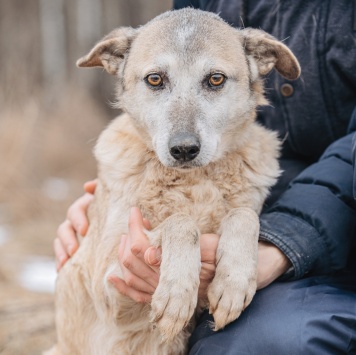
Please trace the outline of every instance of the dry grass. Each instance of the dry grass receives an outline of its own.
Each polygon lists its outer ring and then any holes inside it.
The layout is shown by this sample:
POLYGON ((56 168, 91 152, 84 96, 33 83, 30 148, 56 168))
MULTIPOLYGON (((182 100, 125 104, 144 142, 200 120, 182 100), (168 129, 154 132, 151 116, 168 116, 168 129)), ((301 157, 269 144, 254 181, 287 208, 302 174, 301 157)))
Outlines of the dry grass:
POLYGON ((26 290, 18 282, 19 275, 25 268, 29 259, 42 256, 53 257, 52 245, 57 226, 64 218, 67 207, 76 197, 82 194, 82 183, 96 176, 96 168, 92 153, 92 148, 99 133, 108 122, 108 114, 95 104, 94 100, 69 88, 61 100, 50 105, 40 101, 41 95, 20 103, 17 107, 13 105, 0 111, 0 226, 8 231, 8 239, 0 247, 0 354, 38 354, 55 342, 55 336, 53 318, 53 295, 26 290))

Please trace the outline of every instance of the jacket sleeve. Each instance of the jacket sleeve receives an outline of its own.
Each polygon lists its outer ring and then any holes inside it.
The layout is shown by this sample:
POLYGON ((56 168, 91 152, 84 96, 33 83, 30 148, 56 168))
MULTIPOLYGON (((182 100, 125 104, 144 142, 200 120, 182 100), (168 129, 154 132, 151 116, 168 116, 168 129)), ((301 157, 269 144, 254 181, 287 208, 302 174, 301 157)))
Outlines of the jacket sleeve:
MULTIPOLYGON (((353 197, 353 179, 354 175, 352 161, 353 142, 354 134, 350 134, 338 140, 328 147, 318 162, 305 169, 298 177, 294 179, 287 190, 275 204, 265 213, 261 215, 261 222, 260 239, 271 242, 284 252, 291 262, 294 270, 287 275, 294 279, 298 279, 311 272, 315 274, 326 274, 340 269, 346 266, 348 256, 356 229, 356 202, 353 197)), ((356 110, 354 110, 352 122, 356 123, 356 110)))
POLYGON ((353 167, 353 196, 355 200, 356 198, 356 133, 354 133, 352 141, 352 149, 353 167))

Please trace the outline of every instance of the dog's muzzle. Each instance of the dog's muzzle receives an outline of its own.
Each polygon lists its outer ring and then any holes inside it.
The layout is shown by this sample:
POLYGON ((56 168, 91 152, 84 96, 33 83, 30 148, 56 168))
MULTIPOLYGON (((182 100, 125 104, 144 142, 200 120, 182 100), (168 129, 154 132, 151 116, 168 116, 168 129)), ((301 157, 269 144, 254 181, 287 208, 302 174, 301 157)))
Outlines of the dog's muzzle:
POLYGON ((180 162, 186 162, 194 160, 199 154, 200 150, 200 142, 197 136, 193 134, 189 133, 178 133, 169 140, 169 150, 172 157, 176 160, 180 162))

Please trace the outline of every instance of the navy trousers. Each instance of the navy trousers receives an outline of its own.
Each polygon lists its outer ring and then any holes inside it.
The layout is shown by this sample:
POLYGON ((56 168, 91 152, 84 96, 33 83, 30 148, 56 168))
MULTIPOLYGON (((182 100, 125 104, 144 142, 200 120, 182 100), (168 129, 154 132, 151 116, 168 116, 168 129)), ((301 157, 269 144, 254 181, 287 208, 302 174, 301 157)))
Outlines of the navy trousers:
POLYGON ((207 312, 203 314, 197 327, 190 339, 190 355, 234 355, 238 354, 269 355, 294 355, 356 354, 356 273, 354 269, 353 272, 345 272, 332 276, 312 277, 290 282, 276 282, 264 289, 257 292, 251 304, 236 321, 232 323, 219 332, 212 331, 210 327, 211 317, 207 312))

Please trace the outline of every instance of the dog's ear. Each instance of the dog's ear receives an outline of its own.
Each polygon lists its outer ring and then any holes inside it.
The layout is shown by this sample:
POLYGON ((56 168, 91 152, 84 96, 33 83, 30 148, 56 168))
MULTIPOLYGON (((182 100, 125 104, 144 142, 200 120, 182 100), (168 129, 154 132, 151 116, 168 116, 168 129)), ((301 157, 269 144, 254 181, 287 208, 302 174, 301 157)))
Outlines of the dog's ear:
POLYGON ((122 27, 111 32, 95 45, 93 49, 85 56, 79 59, 76 63, 78 67, 104 67, 108 73, 115 75, 118 73, 120 65, 124 60, 125 55, 128 51, 133 40, 137 34, 137 30, 130 27, 122 27))
POLYGON ((298 61, 288 47, 273 37, 262 30, 252 29, 248 28, 241 31, 243 35, 244 41, 243 45, 248 57, 257 64, 257 68, 259 75, 267 75, 274 67, 285 79, 294 80, 299 77, 301 71, 298 61))

